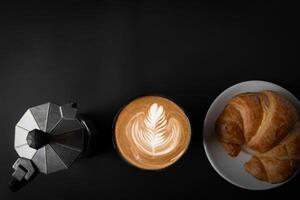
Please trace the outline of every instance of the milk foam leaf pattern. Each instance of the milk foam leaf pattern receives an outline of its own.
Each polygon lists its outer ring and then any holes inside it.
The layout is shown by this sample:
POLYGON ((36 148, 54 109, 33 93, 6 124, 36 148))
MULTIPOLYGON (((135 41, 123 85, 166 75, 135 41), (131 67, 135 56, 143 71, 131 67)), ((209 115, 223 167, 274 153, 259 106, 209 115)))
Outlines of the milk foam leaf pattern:
POLYGON ((174 118, 167 119, 165 111, 163 106, 156 104, 158 103, 153 103, 148 110, 147 113, 138 113, 132 120, 132 125, 130 130, 132 135, 133 142, 137 146, 139 150, 151 156, 158 156, 169 153, 175 148, 179 141, 180 137, 180 126, 178 121, 174 118))

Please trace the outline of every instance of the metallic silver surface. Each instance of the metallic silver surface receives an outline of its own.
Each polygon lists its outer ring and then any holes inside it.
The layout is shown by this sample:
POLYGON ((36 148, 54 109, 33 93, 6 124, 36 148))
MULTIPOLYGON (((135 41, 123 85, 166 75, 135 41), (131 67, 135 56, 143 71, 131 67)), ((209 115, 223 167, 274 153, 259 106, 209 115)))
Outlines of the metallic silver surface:
POLYGON ((31 161, 31 160, 24 158, 18 158, 15 163, 14 162, 13 168, 15 171, 13 172, 11 181, 9 183, 9 188, 14 192, 18 191, 21 188, 28 183, 37 175, 37 171, 32 162, 31 161))
POLYGON ((37 167, 40 172, 43 173, 47 174, 47 170, 46 155, 46 147, 42 147, 42 148, 38 150, 35 154, 32 159, 32 161, 37 167))
POLYGON ((61 118, 61 114, 59 106, 55 104, 50 104, 48 115, 47 121, 46 132, 49 133, 54 129, 52 128, 55 128, 57 124, 58 124, 62 117, 61 118))
POLYGON ((69 132, 75 131, 78 130, 82 130, 84 128, 81 123, 80 123, 78 119, 61 119, 57 125, 50 133, 50 134, 55 135, 63 134, 69 132))
POLYGON ((14 169, 16 173, 15 175, 19 177, 17 177, 18 180, 23 178, 23 177, 27 180, 28 180, 32 177, 35 172, 34 166, 32 164, 29 159, 18 158, 14 164, 13 164, 12 168, 14 169), (21 170, 20 169, 25 172, 25 174, 21 172, 21 173, 16 172, 17 171, 21 170), (25 171, 23 170, 24 168, 25 170, 25 171))
POLYGON ((15 147, 15 149, 19 156, 24 158, 31 159, 32 159, 32 158, 37 151, 37 150, 30 147, 28 146, 30 145, 26 144, 21 146, 15 147))
POLYGON ((15 138, 14 145, 16 148, 23 145, 27 144, 27 140, 26 139, 29 132, 29 131, 19 126, 16 126, 15 129, 15 138))
POLYGON ((61 111, 61 114, 64 119, 72 119, 76 118, 77 111, 73 107, 66 105, 67 106, 62 106, 60 107, 61 111))
POLYGON ((52 147, 52 148, 56 153, 59 157, 66 167, 70 167, 71 165, 77 158, 81 152, 81 150, 75 149, 61 144, 53 143, 49 145, 52 147))
POLYGON ((50 103, 46 103, 39 106, 33 107, 29 109, 31 112, 34 118, 38 125, 40 130, 45 131, 46 131, 47 119, 50 103))
POLYGON ((68 147, 72 149, 75 149, 80 151, 84 148, 83 144, 84 138, 83 130, 81 129, 74 131, 58 135, 56 135, 52 138, 51 143, 52 144, 60 144, 68 147))
POLYGON ((29 111, 31 110, 27 110, 20 120, 17 124, 17 126, 21 127, 29 131, 35 129, 39 129, 39 127, 36 122, 31 112, 29 111))
POLYGON ((14 144, 16 151, 20 157, 25 157, 23 158, 31 159, 36 152, 36 150, 28 146, 26 139, 28 134, 30 130, 39 129, 39 128, 30 110, 27 110, 20 120, 17 124, 15 130, 15 142, 14 144), (25 142, 24 140, 25 138, 25 142))
POLYGON ((26 171, 21 168, 20 167, 17 171, 16 169, 12 175, 14 177, 19 181, 21 181, 24 177, 26 175, 26 171))
POLYGON ((67 169, 67 167, 58 155, 49 144, 45 146, 46 150, 46 156, 47 170, 47 174, 55 172, 62 170, 67 169))
POLYGON ((72 107, 72 104, 68 104, 61 106, 51 103, 47 103, 28 109, 16 126, 15 131, 15 148, 21 158, 23 157, 31 160, 41 173, 47 174, 66 169, 79 157, 85 147, 84 148, 85 139, 84 134, 88 132, 86 128, 77 117, 77 109, 72 107), (49 133, 50 138, 48 142, 45 146, 37 147, 37 150, 32 148, 28 145, 28 141, 34 142, 38 142, 37 137, 30 137, 31 140, 26 140, 29 132, 38 134, 49 133))

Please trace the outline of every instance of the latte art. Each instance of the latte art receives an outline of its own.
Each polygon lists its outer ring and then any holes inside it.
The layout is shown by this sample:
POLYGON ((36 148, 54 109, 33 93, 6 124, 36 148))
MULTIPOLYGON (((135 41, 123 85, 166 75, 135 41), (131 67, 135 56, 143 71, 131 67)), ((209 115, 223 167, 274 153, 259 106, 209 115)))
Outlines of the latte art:
POLYGON ((165 168, 178 160, 186 150, 189 144, 190 138, 190 127, 189 120, 181 109, 173 102, 165 98, 156 96, 145 96, 137 99, 129 103, 120 113, 115 123, 115 143, 118 150, 124 159, 130 163, 140 168, 152 170, 165 168))
POLYGON ((126 134, 133 139, 133 143, 137 146, 138 150, 142 151, 151 156, 159 156, 171 152, 178 144, 180 140, 180 125, 178 121, 174 118, 166 119, 164 107, 155 103, 150 106, 147 114, 140 112, 133 117, 130 121, 128 125, 126 134))

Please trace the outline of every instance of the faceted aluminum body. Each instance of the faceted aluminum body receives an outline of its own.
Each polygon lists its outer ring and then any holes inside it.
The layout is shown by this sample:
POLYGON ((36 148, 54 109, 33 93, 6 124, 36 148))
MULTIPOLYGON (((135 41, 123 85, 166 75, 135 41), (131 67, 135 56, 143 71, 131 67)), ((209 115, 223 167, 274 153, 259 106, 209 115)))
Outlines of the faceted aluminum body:
POLYGON ((77 109, 68 104, 61 106, 51 103, 47 103, 28 109, 15 127, 15 141, 14 143, 15 149, 20 157, 26 158, 31 160, 41 173, 47 174, 66 169, 76 160, 83 150, 84 144, 84 134, 85 128, 77 116, 77 109), (27 140, 28 133, 35 129, 40 130, 51 135, 49 143, 37 150, 29 146, 27 140))

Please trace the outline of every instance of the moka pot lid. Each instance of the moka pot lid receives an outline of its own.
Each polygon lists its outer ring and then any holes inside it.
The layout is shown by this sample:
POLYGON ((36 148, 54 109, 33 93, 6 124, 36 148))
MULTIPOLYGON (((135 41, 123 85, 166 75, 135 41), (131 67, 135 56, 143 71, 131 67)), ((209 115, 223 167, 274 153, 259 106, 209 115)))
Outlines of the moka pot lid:
POLYGON ((72 104, 68 104, 61 106, 51 103, 48 103, 37 106, 28 109, 16 125, 15 130, 15 137, 14 146, 19 156, 31 160, 41 173, 47 174, 66 169, 76 160, 83 150, 84 146, 84 134, 85 128, 83 124, 79 119, 77 115, 77 109, 72 106, 72 104))

